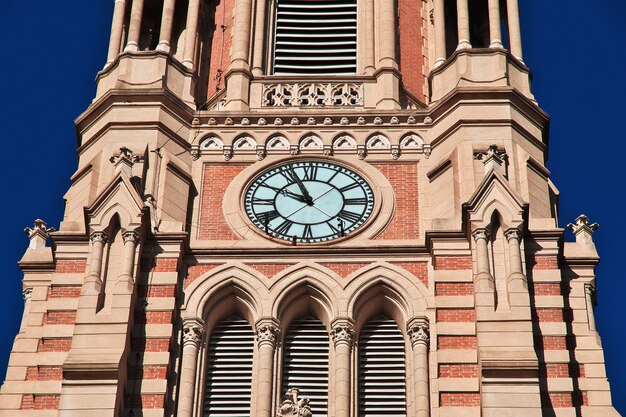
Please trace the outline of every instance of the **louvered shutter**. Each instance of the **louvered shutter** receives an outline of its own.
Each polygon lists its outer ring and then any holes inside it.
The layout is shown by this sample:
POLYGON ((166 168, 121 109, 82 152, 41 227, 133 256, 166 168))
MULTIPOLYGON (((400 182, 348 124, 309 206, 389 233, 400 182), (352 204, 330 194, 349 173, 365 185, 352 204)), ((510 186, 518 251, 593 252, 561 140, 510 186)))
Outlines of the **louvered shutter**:
POLYGON ((294 387, 300 389, 300 395, 309 397, 312 411, 314 417, 326 417, 328 404, 328 363, 329 341, 328 333, 325 327, 319 320, 312 318, 306 318, 292 322, 286 335, 284 345, 284 356, 281 394, 285 393, 290 388, 294 387))
POLYGON ((204 417, 250 417, 252 370, 254 339, 253 331, 248 322, 237 317, 233 317, 218 323, 209 338, 207 365, 207 374, 204 407, 204 417))
POLYGON ((379 317, 368 322, 361 331, 359 343, 359 417, 373 417, 406 416, 406 389, 404 340, 403 336, 395 322, 385 317, 379 317))
POLYGON ((278 0, 276 15, 274 55, 274 74, 356 74, 357 22, 357 9, 356 0, 278 0))

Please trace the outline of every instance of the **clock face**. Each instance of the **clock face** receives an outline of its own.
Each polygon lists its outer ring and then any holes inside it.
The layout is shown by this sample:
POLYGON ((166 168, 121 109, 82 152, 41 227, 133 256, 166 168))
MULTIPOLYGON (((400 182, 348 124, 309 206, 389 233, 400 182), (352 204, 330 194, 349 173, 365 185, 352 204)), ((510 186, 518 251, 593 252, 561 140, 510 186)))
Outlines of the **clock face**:
POLYGON ((346 167, 326 162, 312 161, 303 161, 282 164, 265 171, 254 180, 245 192, 244 204, 246 213, 254 225, 270 236, 292 242, 309 243, 325 242, 345 236, 362 226, 373 212, 374 198, 370 185, 357 173, 346 167))

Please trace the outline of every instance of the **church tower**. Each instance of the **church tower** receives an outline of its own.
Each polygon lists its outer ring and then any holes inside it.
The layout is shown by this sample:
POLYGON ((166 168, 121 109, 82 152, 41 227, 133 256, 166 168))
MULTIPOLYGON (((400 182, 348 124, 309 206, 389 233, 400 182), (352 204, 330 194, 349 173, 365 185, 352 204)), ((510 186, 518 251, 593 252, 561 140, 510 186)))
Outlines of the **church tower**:
POLYGON ((549 120, 531 93, 529 68, 524 64, 517 0, 115 0, 107 61, 97 76, 97 96, 76 122, 79 162, 66 196, 65 212, 58 231, 39 220, 28 230, 30 242, 22 261, 25 310, 0 395, 0 417, 394 417, 619 417, 612 405, 600 339, 594 323, 595 269, 599 259, 593 241, 594 225, 583 214, 569 225, 577 242, 564 243, 564 230, 558 227, 558 191, 546 166, 549 120))

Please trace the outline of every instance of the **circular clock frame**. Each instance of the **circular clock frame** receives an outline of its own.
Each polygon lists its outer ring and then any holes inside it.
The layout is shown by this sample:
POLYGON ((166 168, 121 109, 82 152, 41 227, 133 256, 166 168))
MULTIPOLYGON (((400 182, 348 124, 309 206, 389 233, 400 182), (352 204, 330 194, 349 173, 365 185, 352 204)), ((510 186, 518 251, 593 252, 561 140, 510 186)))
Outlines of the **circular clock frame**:
POLYGON ((337 242, 353 236, 364 230, 375 214, 377 202, 376 192, 370 181, 364 174, 345 164, 333 161, 310 158, 299 158, 279 162, 266 167, 245 184, 242 196, 243 213, 249 223, 253 225, 257 232, 269 239, 286 244, 312 245, 337 242))

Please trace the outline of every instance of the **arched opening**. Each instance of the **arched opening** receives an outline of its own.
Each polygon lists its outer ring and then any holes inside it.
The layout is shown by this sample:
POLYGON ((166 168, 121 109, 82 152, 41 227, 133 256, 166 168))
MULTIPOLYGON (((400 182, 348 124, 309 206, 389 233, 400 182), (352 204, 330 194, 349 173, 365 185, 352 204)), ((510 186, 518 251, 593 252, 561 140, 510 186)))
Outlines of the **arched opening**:
POLYGON ((208 339, 205 388, 203 414, 204 417, 250 417, 250 410, 253 370, 254 334, 251 326, 246 320, 238 316, 231 316, 216 323, 208 339))
POLYGON ((102 283, 101 291, 98 298, 97 308, 97 312, 109 307, 114 289, 115 283, 122 270, 124 250, 124 243, 119 218, 116 214, 111 220, 108 229, 108 243, 103 254, 102 283))
POLYGON ((359 376, 358 380, 359 388, 359 417, 406 416, 407 399, 406 401, 405 346, 404 337, 396 322, 385 315, 380 315, 368 321, 361 330, 359 338, 359 376))
POLYGON ((495 305, 496 311, 509 309, 508 290, 507 286, 508 266, 508 254, 506 242, 501 223, 500 217, 498 213, 494 212, 491 223, 490 239, 491 265, 492 276, 494 277, 495 285, 495 305))
POLYGON ((281 395, 287 392, 288 388, 298 388, 303 396, 309 397, 311 409, 315 417, 324 417, 328 416, 329 356, 329 337, 327 329, 320 320, 311 315, 306 315, 291 322, 285 335, 284 339, 282 371, 281 395))

